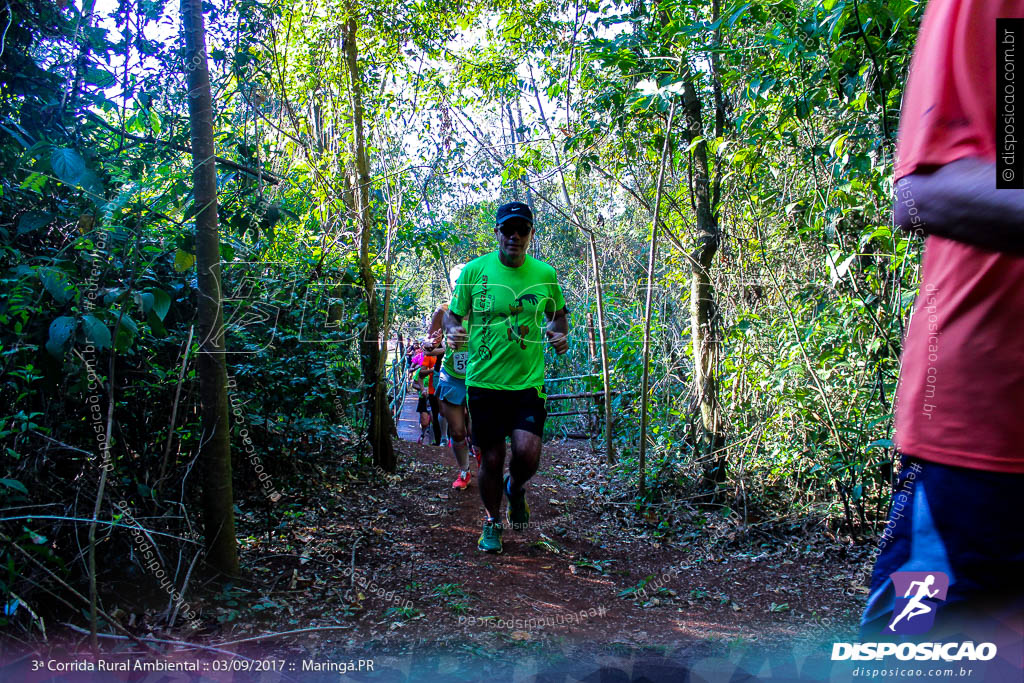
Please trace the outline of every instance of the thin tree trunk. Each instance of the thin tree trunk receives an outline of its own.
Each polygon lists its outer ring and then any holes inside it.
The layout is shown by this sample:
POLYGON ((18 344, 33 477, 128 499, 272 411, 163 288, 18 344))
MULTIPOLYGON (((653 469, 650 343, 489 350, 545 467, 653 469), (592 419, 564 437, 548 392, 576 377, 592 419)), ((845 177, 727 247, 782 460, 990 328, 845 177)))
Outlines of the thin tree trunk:
MULTIPOLYGON (((523 128, 523 121, 521 107, 518 97, 516 101, 517 107, 518 130, 520 131, 518 139, 519 142, 526 142, 525 133, 521 132, 523 128)), ((532 190, 528 182, 526 185, 526 202, 535 216, 536 215, 536 211, 532 194, 532 190)))
MULTIPOLYGON (((516 103, 516 109, 518 124, 518 137, 516 138, 519 143, 526 143, 526 136, 523 130, 523 120, 520 100, 517 96, 516 103)), ((529 182, 524 180, 526 199, 526 203, 536 219, 537 214, 531 186, 529 182)), ((535 239, 531 241, 531 246, 534 258, 543 259, 542 248, 542 240, 535 239)))
POLYGON ((168 434, 159 476, 154 489, 158 492, 163 483, 169 463, 171 450, 172 450, 174 438, 174 430, 176 423, 176 418, 180 401, 181 391, 189 356, 191 344, 194 334, 194 325, 190 327, 189 335, 184 348, 177 386, 170 421, 168 428, 168 434))
MULTIPOLYGON (((510 138, 510 144, 507 151, 507 157, 511 158, 515 157, 517 150, 518 135, 512 113, 511 105, 505 104, 508 119, 510 138)), ((518 181, 515 177, 512 181, 512 199, 516 201, 520 200, 519 186, 518 181)))
MULTIPOLYGON (((336 283, 331 285, 325 290, 329 301, 326 313, 326 327, 328 331, 335 331, 339 329, 344 313, 344 306, 343 301, 346 294, 346 285, 336 283)), ((348 211, 353 212, 354 202, 351 191, 347 189, 342 194, 342 201, 348 211)), ((328 212, 323 224, 333 226, 337 222, 333 212, 328 212)), ((322 265, 326 259, 329 250, 325 247, 316 271, 319 274, 322 265)), ((340 279, 340 274, 334 277, 340 279)), ((341 222, 345 219, 341 217, 341 222)))
POLYGON ((586 317, 587 321, 588 347, 588 351, 591 368, 592 369, 597 357, 596 340, 596 334, 593 317, 593 314, 588 312, 586 317))
MULTIPOLYGON (((401 209, 403 202, 404 192, 400 192, 396 198, 385 187, 388 204, 388 211, 385 253, 384 299, 382 307, 382 329, 380 335, 383 343, 379 363, 385 373, 390 366, 392 377, 391 386, 398 390, 397 367, 395 361, 388 365, 387 360, 388 345, 391 337, 391 326, 392 318, 390 305, 393 282, 393 270, 395 254, 394 241, 396 237, 401 216, 401 209)), ((391 417, 391 436, 397 438, 398 434, 395 421, 398 417, 389 404, 389 413, 391 417)), ((401 348, 401 332, 399 338, 396 358, 401 358, 403 352, 401 348)), ((401 409, 401 404, 396 402, 395 407, 400 415, 401 409)), ((452 285, 445 276, 444 281, 448 283, 449 291, 452 285)))
MULTIPOLYGON (((78 57, 75 63, 71 88, 62 95, 61 113, 66 112, 68 104, 73 111, 77 106, 82 84, 84 73, 88 63, 91 46, 88 36, 92 24, 95 7, 95 0, 84 0, 82 10, 75 28, 75 40, 79 45, 80 49, 78 57)), ((11 12, 10 7, 7 12, 11 12)))
POLYGON ((358 26, 354 6, 349 4, 350 15, 343 27, 346 60, 350 81, 350 94, 354 133, 355 190, 353 196, 355 200, 359 239, 359 267, 367 310, 367 323, 361 342, 361 356, 364 381, 366 385, 370 416, 369 435, 375 465, 387 472, 394 472, 397 466, 392 435, 395 431, 385 389, 384 372, 385 351, 381 349, 380 338, 381 324, 377 310, 376 283, 370 263, 369 248, 372 237, 372 225, 369 203, 369 162, 364 133, 361 82, 356 41, 358 26))
POLYGON ((639 458, 639 490, 642 495, 646 490, 646 461, 650 374, 649 370, 651 326, 653 307, 653 295, 657 250, 658 225, 659 221, 665 171, 665 164, 670 148, 671 133, 675 110, 675 100, 671 105, 665 132, 665 138, 660 159, 655 195, 651 240, 649 252, 644 325, 641 398, 641 412, 639 458))
POLYGON ((595 232, 591 230, 587 234, 592 264, 598 322, 597 328, 598 332, 604 396, 605 428, 605 448, 606 462, 610 465, 615 463, 616 459, 613 442, 613 428, 609 360, 602 283, 599 265, 595 232))
POLYGON ((588 236, 594 278, 595 296, 598 315, 605 400, 606 434, 606 462, 611 465, 616 461, 612 442, 611 401, 610 379, 602 286, 602 282, 597 253, 596 239, 592 228, 585 228, 570 198, 564 174, 561 168, 561 159, 545 114, 531 67, 530 76, 540 117, 550 140, 556 167, 559 171, 560 186, 563 200, 572 217, 572 222, 588 236))
POLYGON ((181 0, 180 10, 185 36, 186 71, 191 129, 196 235, 197 274, 199 291, 199 347, 197 359, 202 410, 202 435, 200 457, 204 473, 202 498, 207 560, 214 569, 229 575, 238 574, 238 564, 234 519, 225 347, 222 312, 221 271, 219 247, 216 174, 213 134, 212 101, 201 0, 181 0))
MULTIPOLYGON (((432 227, 437 227, 433 212, 428 195, 429 184, 433 177, 438 163, 440 162, 440 157, 438 157, 423 183, 422 198, 426 211, 426 213, 431 223, 432 227)), ((445 284, 449 299, 453 294, 453 289, 449 279, 450 270, 445 255, 445 250, 441 249, 438 253, 437 265, 440 270, 440 278, 445 284)))

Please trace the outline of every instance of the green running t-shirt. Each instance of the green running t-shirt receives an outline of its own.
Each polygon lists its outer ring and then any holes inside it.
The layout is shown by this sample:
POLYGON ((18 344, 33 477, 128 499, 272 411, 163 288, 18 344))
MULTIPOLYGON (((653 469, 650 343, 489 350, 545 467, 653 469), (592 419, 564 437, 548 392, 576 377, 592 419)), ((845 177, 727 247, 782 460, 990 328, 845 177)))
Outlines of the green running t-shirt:
POLYGON ((463 318, 463 324, 469 334, 469 353, 466 386, 505 390, 535 388, 542 391, 544 378, 544 350, 547 339, 544 332, 547 322, 546 313, 553 313, 565 307, 565 301, 554 270, 551 266, 528 255, 521 267, 513 268, 500 263, 499 252, 495 251, 469 262, 459 276, 450 305, 451 312, 463 318))

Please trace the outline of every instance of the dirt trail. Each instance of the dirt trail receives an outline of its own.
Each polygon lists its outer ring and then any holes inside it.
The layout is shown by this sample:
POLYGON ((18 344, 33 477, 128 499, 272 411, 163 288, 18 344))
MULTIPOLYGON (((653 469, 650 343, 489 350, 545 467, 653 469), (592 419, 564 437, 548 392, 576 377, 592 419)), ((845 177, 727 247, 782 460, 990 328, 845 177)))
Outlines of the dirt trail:
MULTIPOLYGON (((853 633, 863 600, 857 571, 863 566, 863 552, 844 548, 818 534, 782 539, 764 535, 762 543, 729 540, 731 526, 711 512, 682 508, 640 518, 627 501, 612 501, 604 458, 583 441, 551 441, 544 446, 540 470, 526 490, 533 515, 528 530, 505 532, 503 555, 484 554, 475 547, 483 518, 475 470, 468 490, 453 490, 454 459, 449 450, 399 439, 396 443, 400 465, 397 475, 353 471, 341 478, 324 472, 324 490, 291 501, 295 517, 262 534, 258 511, 248 511, 239 518, 242 530, 250 534, 243 543, 243 563, 257 580, 242 604, 242 615, 217 629, 217 640, 304 627, 328 627, 335 629, 288 641, 309 651, 369 647, 391 652, 432 650, 478 654, 598 645, 604 650, 639 647, 669 650, 747 644, 791 646, 796 641, 820 639, 825 633, 853 633), (256 599, 269 605, 259 616, 251 610, 256 599)), ((399 427, 404 436, 419 436, 414 415, 404 415, 399 427)))
POLYGON ((459 633, 472 640, 489 632, 497 641, 542 639, 559 636, 575 640, 637 644, 675 644, 688 640, 740 641, 787 641, 825 625, 853 627, 857 608, 851 568, 802 563, 766 549, 761 555, 712 558, 655 539, 650 529, 623 528, 615 513, 600 509, 601 459, 585 442, 547 443, 539 473, 527 487, 532 514, 530 529, 505 532, 503 555, 488 555, 475 548, 483 515, 475 478, 465 492, 450 489, 454 473, 450 455, 435 447, 403 443, 400 450, 416 464, 399 485, 406 490, 395 513, 394 543, 408 550, 412 562, 406 566, 405 580, 419 585, 421 599, 411 598, 427 619, 416 635, 442 637, 459 633))

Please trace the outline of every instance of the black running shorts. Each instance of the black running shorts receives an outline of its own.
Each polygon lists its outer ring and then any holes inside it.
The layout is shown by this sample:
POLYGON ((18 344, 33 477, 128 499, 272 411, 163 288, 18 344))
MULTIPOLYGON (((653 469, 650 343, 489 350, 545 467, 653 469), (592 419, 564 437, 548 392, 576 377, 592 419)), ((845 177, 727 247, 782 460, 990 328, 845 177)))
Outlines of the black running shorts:
POLYGON ((523 430, 542 437, 547 413, 544 399, 540 397, 537 389, 507 390, 488 389, 469 386, 467 390, 467 399, 470 416, 473 426, 472 430, 474 442, 482 448, 501 442, 515 430, 523 430))

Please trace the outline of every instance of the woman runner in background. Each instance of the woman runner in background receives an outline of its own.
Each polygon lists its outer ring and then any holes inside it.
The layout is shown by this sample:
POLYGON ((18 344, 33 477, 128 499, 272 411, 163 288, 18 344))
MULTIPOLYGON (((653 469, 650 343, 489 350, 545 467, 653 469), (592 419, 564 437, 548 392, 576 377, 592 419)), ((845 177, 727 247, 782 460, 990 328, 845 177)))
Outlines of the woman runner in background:
MULTIPOLYGON (((448 309, 448 304, 442 304, 433 314, 428 332, 427 348, 435 347, 446 348, 444 359, 440 369, 437 395, 440 400, 441 410, 447 421, 449 442, 458 467, 458 476, 451 486, 456 489, 467 489, 471 477, 468 455, 472 447, 469 438, 469 428, 465 379, 468 357, 468 349, 464 348, 445 347, 443 336, 443 318, 448 309)), ((452 268, 449 275, 453 290, 464 265, 457 265, 452 268)), ((479 456, 477 458, 479 468, 479 456)))
MULTIPOLYGON (((427 388, 423 382, 425 355, 417 342, 417 351, 410 362, 410 377, 413 389, 419 393, 416 411, 419 416, 421 432, 417 442, 422 444, 432 421, 428 400, 427 388)), ((431 370, 433 363, 433 356, 430 360, 431 370)))

